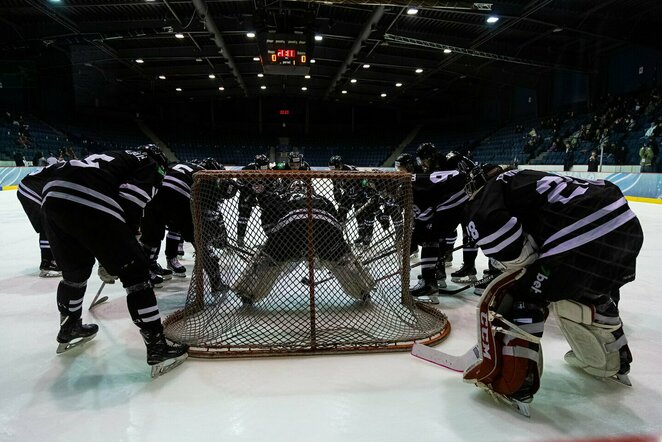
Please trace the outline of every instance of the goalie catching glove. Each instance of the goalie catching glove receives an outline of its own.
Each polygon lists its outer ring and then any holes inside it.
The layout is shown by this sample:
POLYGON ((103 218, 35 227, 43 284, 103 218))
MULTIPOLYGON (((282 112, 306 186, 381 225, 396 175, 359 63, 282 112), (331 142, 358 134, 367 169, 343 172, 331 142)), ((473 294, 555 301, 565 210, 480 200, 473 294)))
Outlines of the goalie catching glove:
POLYGON ((519 300, 513 295, 512 290, 518 280, 526 273, 526 268, 503 273, 490 284, 479 301, 478 316, 478 338, 479 359, 464 371, 464 380, 486 390, 495 396, 507 402, 530 402, 539 388, 542 371, 542 353, 540 342, 547 313, 547 309, 536 304, 519 300))

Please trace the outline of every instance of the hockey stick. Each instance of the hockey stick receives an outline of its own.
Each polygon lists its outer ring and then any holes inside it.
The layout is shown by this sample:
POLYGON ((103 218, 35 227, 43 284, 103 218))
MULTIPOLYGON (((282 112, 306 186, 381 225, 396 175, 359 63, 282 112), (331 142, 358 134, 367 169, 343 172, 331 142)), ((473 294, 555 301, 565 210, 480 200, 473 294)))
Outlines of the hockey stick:
POLYGON ((411 352, 412 356, 414 356, 424 360, 458 372, 463 372, 472 364, 479 359, 479 351, 477 346, 472 347, 464 355, 451 355, 432 348, 419 343, 415 343, 411 352))
MULTIPOLYGON (((365 265, 390 255, 396 252, 396 250, 390 250, 379 255, 371 258, 367 260, 361 262, 362 265, 365 265)), ((335 278, 335 276, 331 276, 324 279, 317 281, 314 285, 316 286, 323 283, 327 282, 335 278)), ((309 285, 310 281, 307 277, 301 278, 301 283, 305 285, 309 285)), ((391 276, 393 275, 388 275, 391 276)))
POLYGON ((88 311, 91 310, 98 305, 103 303, 107 301, 109 299, 108 296, 104 296, 100 298, 99 297, 106 284, 106 282, 102 282, 102 285, 101 285, 92 302, 88 308, 88 311))

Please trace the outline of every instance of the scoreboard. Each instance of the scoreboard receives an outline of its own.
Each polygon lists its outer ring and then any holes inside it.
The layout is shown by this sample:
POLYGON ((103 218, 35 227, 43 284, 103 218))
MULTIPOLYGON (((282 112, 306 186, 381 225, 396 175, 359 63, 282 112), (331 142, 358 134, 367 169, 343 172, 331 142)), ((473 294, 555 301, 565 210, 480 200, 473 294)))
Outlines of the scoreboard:
POLYGON ((310 58, 312 54, 312 39, 310 34, 296 33, 278 33, 268 32, 258 37, 258 41, 260 48, 261 58, 264 74, 283 75, 296 75, 301 76, 309 74, 310 66, 310 58))

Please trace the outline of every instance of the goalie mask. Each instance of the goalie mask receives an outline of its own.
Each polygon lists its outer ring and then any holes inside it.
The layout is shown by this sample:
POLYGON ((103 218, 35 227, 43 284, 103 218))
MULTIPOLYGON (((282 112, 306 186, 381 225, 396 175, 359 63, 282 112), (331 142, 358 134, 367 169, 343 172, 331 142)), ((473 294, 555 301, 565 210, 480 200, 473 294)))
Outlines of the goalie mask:
POLYGON ((461 169, 468 167, 468 163, 462 163, 458 166, 458 170, 465 173, 467 177, 467 183, 464 188, 465 191, 470 198, 474 198, 477 193, 487 184, 487 182, 494 178, 503 172, 503 170, 500 166, 492 164, 479 164, 467 171, 461 169))
POLYGON ((255 156, 254 162, 258 169, 263 170, 267 170, 269 167, 269 160, 267 156, 263 154, 260 154, 255 156))
POLYGON ((303 155, 297 152, 290 152, 288 155, 287 159, 289 167, 293 170, 297 170, 301 168, 303 164, 303 155))

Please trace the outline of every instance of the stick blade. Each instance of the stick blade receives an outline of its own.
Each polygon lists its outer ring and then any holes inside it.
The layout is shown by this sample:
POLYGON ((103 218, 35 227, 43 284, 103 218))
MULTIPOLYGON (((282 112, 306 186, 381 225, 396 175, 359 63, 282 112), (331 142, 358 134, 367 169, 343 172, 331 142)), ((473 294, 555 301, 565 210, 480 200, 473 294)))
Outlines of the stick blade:
POLYGON ((412 348, 411 354, 416 357, 454 371, 460 372, 464 372, 466 368, 478 360, 478 351, 477 347, 473 347, 464 354, 462 355, 451 355, 416 342, 412 348))

